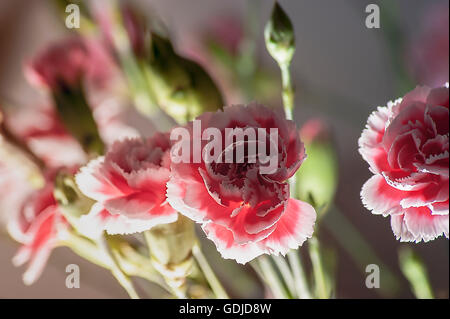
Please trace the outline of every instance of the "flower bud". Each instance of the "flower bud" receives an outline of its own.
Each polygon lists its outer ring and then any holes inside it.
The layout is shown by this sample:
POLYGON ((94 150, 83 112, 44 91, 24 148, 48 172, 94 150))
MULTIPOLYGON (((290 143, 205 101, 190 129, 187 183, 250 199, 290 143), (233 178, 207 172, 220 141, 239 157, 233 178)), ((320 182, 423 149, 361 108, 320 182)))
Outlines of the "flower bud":
POLYGON ((145 233, 146 239, 149 246, 154 267, 158 270, 165 279, 167 283, 179 297, 184 297, 186 290, 186 278, 191 272, 193 264, 192 250, 197 240, 193 221, 178 213, 178 220, 173 223, 155 226, 145 233))
POLYGON ((179 213, 177 222, 166 224, 162 224, 154 227, 145 233, 150 246, 152 257, 160 264, 170 266, 180 264, 188 259, 191 255, 192 248, 196 242, 196 238, 194 224, 191 220, 180 214, 179 213))
POLYGON ((223 104, 222 96, 217 87, 211 78, 202 67, 195 62, 182 57, 175 53, 170 41, 157 35, 156 33, 152 33, 151 50, 146 65, 146 73, 151 90, 156 99, 157 103, 171 116, 180 123, 188 121, 207 111, 215 111, 222 108, 223 104))
POLYGON ((79 143, 87 154, 92 155, 102 155, 104 152, 104 145, 98 131, 97 125, 93 117, 90 107, 89 107, 82 89, 75 89, 71 90, 62 90, 54 93, 53 96, 58 113, 60 118, 64 124, 64 126, 79 143))
POLYGON ((288 16, 278 3, 276 2, 270 19, 266 25, 264 31, 266 47, 273 58, 281 65, 286 65, 290 63, 295 51, 295 39, 293 26, 288 16))
POLYGON ((300 129, 300 136, 305 145, 307 157, 296 175, 297 195, 300 200, 306 201, 315 207, 320 218, 324 213, 333 200, 337 186, 338 176, 337 155, 333 144, 330 138, 330 134, 327 126, 321 119, 314 119, 309 121, 300 129))
POLYGON ((94 201, 88 198, 81 193, 75 183, 73 176, 67 172, 61 171, 56 177, 54 183, 54 197, 58 204, 61 211, 64 216, 75 229, 77 229, 79 217, 88 213, 94 203, 94 201))

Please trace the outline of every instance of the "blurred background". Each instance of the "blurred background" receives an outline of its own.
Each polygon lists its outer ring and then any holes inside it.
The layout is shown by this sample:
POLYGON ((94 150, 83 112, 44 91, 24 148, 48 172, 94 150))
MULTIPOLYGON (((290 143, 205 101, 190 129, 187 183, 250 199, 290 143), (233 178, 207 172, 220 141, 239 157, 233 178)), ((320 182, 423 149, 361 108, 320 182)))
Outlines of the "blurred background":
MULTIPOLYGON (((325 217, 321 235, 323 245, 336 259, 336 297, 341 298, 377 298, 384 297, 413 298, 412 293, 398 266, 398 247, 411 246, 422 257, 427 267, 434 292, 438 298, 449 298, 449 241, 442 237, 429 243, 407 244, 396 241, 391 230, 389 219, 373 215, 362 206, 359 195, 362 184, 371 176, 367 163, 359 156, 357 141, 369 115, 376 107, 400 96, 418 84, 436 85, 448 80, 448 0, 400 0, 396 1, 352 0, 339 1, 327 0, 280 0, 281 4, 289 15, 295 27, 297 48, 293 63, 293 77, 297 89, 295 119, 299 126, 314 117, 324 118, 331 126, 339 157, 339 185, 334 208, 325 217), (389 289, 368 289, 365 285, 365 268, 368 263, 379 263, 382 278, 396 278, 389 289), (381 9, 381 29, 367 29, 366 24, 366 5, 377 2, 381 9), (346 241, 345 232, 350 229, 357 232, 372 249, 368 255, 365 246, 346 241), (369 257, 355 257, 359 251, 369 257), (423 66, 424 58, 430 62, 423 66)), ((263 28, 270 14, 274 1, 236 0, 219 1, 203 0, 143 0, 135 1, 142 9, 158 16, 167 25, 178 52, 196 59, 206 67, 224 91, 228 103, 243 103, 253 100, 260 100, 275 106, 281 104, 279 72, 275 63, 265 50, 263 28), (220 45, 228 48, 228 55, 237 54, 235 46, 242 40, 248 55, 237 59, 233 71, 227 70, 228 56, 221 51, 220 45), (245 80, 258 72, 258 81, 245 80), (239 90, 241 85, 248 85, 243 93, 239 90)), ((0 96, 19 105, 32 106, 35 94, 24 79, 23 63, 53 40, 62 38, 68 31, 61 22, 52 1, 36 0, 1 0, 0 7, 0 96)), ((55 250, 42 277, 31 287, 24 286, 21 279, 22 269, 13 267, 11 260, 18 247, 2 227, 0 241, 0 298, 127 298, 126 294, 112 278, 109 272, 85 261, 64 247, 55 250), (81 271, 81 288, 68 290, 65 285, 65 266, 72 263, 79 264, 81 271)), ((209 242, 205 241, 206 250, 213 266, 219 267, 219 275, 235 297, 261 297, 261 286, 255 282, 253 272, 248 269, 242 289, 233 293, 233 273, 242 270, 234 262, 222 260, 209 242)), ((4 217, 9 212, 1 212, 4 217)))

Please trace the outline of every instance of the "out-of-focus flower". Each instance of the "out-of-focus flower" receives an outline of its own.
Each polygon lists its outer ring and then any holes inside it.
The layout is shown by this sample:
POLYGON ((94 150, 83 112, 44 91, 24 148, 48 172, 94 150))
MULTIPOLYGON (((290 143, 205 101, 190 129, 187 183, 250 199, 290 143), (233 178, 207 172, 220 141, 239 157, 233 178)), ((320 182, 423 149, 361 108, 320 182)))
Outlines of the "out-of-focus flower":
POLYGON ((122 234, 146 231, 156 225, 176 222, 178 213, 166 202, 166 184, 169 178, 170 172, 169 168, 170 160, 169 152, 170 142, 166 134, 158 133, 148 139, 135 138, 116 141, 105 156, 93 160, 76 175, 76 183, 83 194, 97 201, 93 206, 89 214, 81 217, 80 222, 83 232, 91 237, 95 237, 104 230, 111 234, 122 234))
POLYGON ((246 106, 232 106, 215 113, 206 113, 195 119, 201 122, 201 132, 195 132, 194 125, 200 122, 190 122, 186 128, 190 133, 189 145, 195 150, 197 145, 202 154, 210 152, 208 141, 200 140, 207 130, 215 127, 220 133, 220 140, 229 133, 229 129, 259 129, 264 131, 271 147, 277 160, 274 170, 265 174, 261 168, 268 149, 260 146, 259 141, 249 135, 245 141, 234 141, 229 145, 215 144, 220 154, 230 154, 237 157, 239 147, 243 146, 246 154, 242 161, 236 158, 233 163, 219 158, 205 160, 204 156, 196 163, 193 153, 188 161, 175 161, 173 156, 177 156, 177 143, 172 148, 172 175, 167 186, 168 202, 179 212, 201 224, 209 239, 213 241, 224 258, 234 259, 240 263, 245 263, 262 254, 285 254, 290 248, 295 249, 312 235, 316 214, 312 206, 304 202, 289 197, 289 185, 286 180, 297 171, 305 157, 304 147, 300 140, 294 123, 279 117, 275 112, 257 103, 246 106), (258 145, 256 154, 250 154, 251 145, 258 145), (268 138, 270 128, 278 130, 277 134, 268 138), (255 160, 248 160, 252 155, 255 160))
POLYGON ((14 239, 23 244, 13 259, 13 263, 18 266, 28 263, 27 269, 23 276, 24 283, 29 285, 35 282, 42 273, 53 248, 57 245, 59 239, 64 236, 64 232, 69 225, 59 210, 53 194, 52 172, 47 178, 47 183, 42 189, 32 192, 24 201, 22 208, 17 216, 9 221, 8 226, 8 230, 10 234, 14 239))
POLYGON ((31 83, 43 86, 49 89, 59 116, 65 127, 80 144, 88 155, 96 154, 103 154, 104 148, 86 96, 86 92, 88 88, 105 86, 110 78, 110 68, 113 64, 106 52, 99 44, 92 40, 80 37, 73 37, 53 44, 40 54, 35 57, 26 67, 25 72, 31 83))
POLYGON ((432 87, 437 87, 449 81, 449 8, 447 2, 446 4, 435 6, 427 13, 423 22, 422 30, 417 38, 413 39, 409 49, 408 58, 411 70, 417 81, 424 85, 432 87))
POLYGON ((303 125, 300 131, 300 138, 304 141, 308 156, 308 160, 302 165, 302 169, 296 173, 297 194, 299 199, 310 203, 315 207, 319 215, 327 209, 328 205, 332 203, 337 186, 338 175, 337 156, 331 137, 329 126, 322 120, 317 118, 310 120, 303 125))
POLYGON ((13 166, 9 163, 4 163, 0 158, 0 188, 2 191, 0 197, 0 225, 7 223, 10 218, 19 210, 24 200, 30 193, 33 189, 29 181, 29 176, 26 171, 13 166))
POLYGON ((127 4, 123 4, 120 9, 108 7, 105 13, 104 8, 99 6, 94 10, 106 39, 117 55, 128 62, 121 65, 133 90, 138 92, 144 89, 146 96, 152 98, 143 105, 137 101, 136 106, 140 111, 149 115, 155 115, 154 107, 159 106, 169 115, 179 122, 184 123, 207 111, 215 111, 223 106, 222 97, 214 82, 200 65, 177 54, 170 41, 166 36, 166 29, 154 21, 159 19, 147 19, 135 8, 127 4), (143 89, 141 82, 146 82, 143 89), (118 14, 122 19, 116 19, 118 14), (122 27, 116 26, 118 22, 122 27))
POLYGON ((211 23, 210 30, 207 31, 206 37, 211 41, 218 43, 226 49, 233 55, 237 55, 241 44, 244 37, 244 29, 241 21, 234 16, 230 15, 226 16, 215 17, 211 23))
POLYGON ((448 86, 438 88, 418 87, 401 99, 388 103, 388 107, 380 107, 369 117, 367 125, 359 140, 359 150, 364 159, 370 164, 370 169, 375 175, 364 184, 361 193, 362 202, 374 214, 391 215, 391 227, 396 237, 402 241, 430 241, 441 235, 448 237, 449 231, 449 91, 448 86))
POLYGON ((47 166, 51 167, 70 166, 84 163, 87 159, 85 154, 79 143, 69 134, 62 124, 58 116, 53 107, 47 104, 43 106, 27 107, 23 109, 19 109, 10 114, 7 118, 6 123, 13 133, 31 149, 38 157, 44 161, 47 166))
POLYGON ((130 44, 133 51, 136 56, 141 57, 145 54, 146 49, 145 36, 148 29, 145 22, 145 18, 137 13, 131 6, 124 4, 121 8, 122 19, 124 27, 127 33, 130 44))
POLYGON ((80 86, 85 81, 94 86, 102 86, 107 82, 110 76, 110 68, 112 61, 103 48, 95 41, 80 37, 72 37, 55 43, 51 45, 25 65, 25 74, 29 82, 38 87, 44 87, 54 91, 72 89, 80 86))

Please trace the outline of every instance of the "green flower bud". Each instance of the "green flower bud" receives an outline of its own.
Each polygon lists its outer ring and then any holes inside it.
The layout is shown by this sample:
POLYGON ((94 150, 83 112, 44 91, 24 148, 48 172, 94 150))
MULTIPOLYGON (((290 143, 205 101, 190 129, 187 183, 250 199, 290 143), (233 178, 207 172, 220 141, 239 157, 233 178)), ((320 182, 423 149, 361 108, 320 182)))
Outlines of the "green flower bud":
POLYGON ((265 41, 267 49, 273 58, 281 65, 288 65, 292 60, 295 50, 295 39, 293 26, 288 16, 278 3, 276 2, 272 11, 271 17, 265 27, 264 33, 265 37, 265 41))
POLYGON ((145 232, 146 241, 150 249, 150 252, 154 267, 161 273, 167 283, 179 297, 184 297, 187 289, 186 284, 186 278, 192 271, 194 259, 193 260, 192 250, 197 240, 195 232, 194 222, 183 215, 179 214, 176 222, 168 224, 164 224, 156 226, 145 232))
POLYGON ((150 87, 158 105, 168 114, 180 123, 191 120, 205 112, 210 111, 215 111, 222 108, 223 102, 221 94, 211 77, 206 72, 202 67, 193 61, 187 59, 176 54, 170 41, 157 35, 156 33, 152 33, 151 48, 149 56, 145 64, 146 75, 150 87))
POLYGON ((152 256, 159 264, 170 266, 177 265, 182 263, 191 257, 192 248, 196 242, 195 230, 193 221, 180 214, 179 213, 177 222, 159 225, 152 228, 146 232, 146 239, 149 244, 152 256))
POLYGON ((79 217, 88 213, 95 202, 83 195, 79 190, 72 175, 67 172, 62 171, 58 173, 55 179, 54 186, 54 196, 63 215, 75 229, 77 229, 79 217))
POLYGON ((330 138, 328 130, 324 123, 320 119, 315 119, 307 122, 300 131, 301 138, 305 145, 307 157, 306 159, 296 174, 297 195, 299 199, 308 202, 314 206, 320 217, 324 214, 333 200, 337 186, 338 178, 338 174, 337 155, 333 144, 330 138))
POLYGON ((98 131, 96 123, 82 89, 72 89, 63 89, 53 92, 53 95, 57 111, 60 118, 64 124, 64 126, 69 132, 80 144, 84 150, 89 155, 102 155, 104 152, 104 145, 98 131))

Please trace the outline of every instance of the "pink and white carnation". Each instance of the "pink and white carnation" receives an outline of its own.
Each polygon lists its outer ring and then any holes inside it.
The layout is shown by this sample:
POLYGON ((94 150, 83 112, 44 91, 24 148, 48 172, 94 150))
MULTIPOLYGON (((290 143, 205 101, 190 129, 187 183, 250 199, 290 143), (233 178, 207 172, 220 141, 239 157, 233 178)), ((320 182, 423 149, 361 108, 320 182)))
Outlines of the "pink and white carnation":
POLYGON ((27 107, 18 110, 10 114, 6 119, 6 123, 11 131, 22 141, 49 167, 56 167, 77 165, 85 163, 87 159, 85 154, 78 142, 66 130, 60 120, 54 108, 49 103, 41 106, 27 107))
POLYGON ((387 107, 380 107, 370 115, 367 125, 359 140, 359 150, 364 159, 369 163, 371 171, 375 174, 363 186, 361 196, 363 203, 372 213, 391 217, 391 225, 396 238, 402 241, 426 242, 443 235, 448 238, 449 232, 449 90, 448 86, 438 88, 418 87, 397 101, 388 103, 387 107))
POLYGON ((30 285, 34 283, 42 273, 49 257, 52 251, 58 243, 60 239, 64 238, 64 234, 69 225, 59 209, 53 194, 54 188, 53 180, 55 171, 46 177, 46 183, 43 188, 33 192, 24 199, 21 209, 8 223, 8 231, 15 240, 23 244, 13 259, 14 265, 19 266, 28 263, 27 268, 23 276, 23 280, 25 284, 30 285))
POLYGON ((92 39, 75 36, 54 43, 49 46, 43 51, 34 57, 30 62, 25 65, 25 74, 29 82, 34 86, 47 88, 53 91, 70 88, 79 87, 84 81, 91 86, 101 87, 107 83, 111 75, 111 68, 114 66, 113 61, 106 51, 99 43, 92 39))
MULTIPOLYGON (((261 171, 261 158, 266 155, 267 148, 260 148, 258 142, 249 137, 244 143, 247 155, 251 144, 257 144, 256 161, 251 161, 247 158, 242 162, 229 163, 222 160, 206 160, 204 155, 199 162, 194 160, 192 153, 189 161, 174 161, 179 151, 175 144, 172 148, 172 175, 167 186, 168 201, 174 209, 201 224, 208 238, 214 242, 222 257, 235 260, 240 263, 245 263, 263 254, 286 254, 289 249, 296 249, 308 238, 312 236, 316 215, 314 208, 306 203, 289 197, 289 185, 287 181, 298 169, 306 156, 303 144, 300 140, 294 123, 278 116, 275 112, 261 105, 254 103, 247 106, 238 105, 227 107, 215 113, 206 113, 195 119, 201 123, 201 132, 195 133, 194 122, 190 122, 185 128, 190 132, 189 146, 194 149, 194 143, 200 143, 201 155, 210 152, 207 140, 201 140, 208 128, 217 128, 220 132, 220 139, 226 136, 226 129, 243 128, 262 129, 268 138, 270 128, 278 129, 278 145, 274 152, 278 161, 274 171, 266 174, 261 171)), ((220 153, 234 152, 240 142, 229 145, 220 144, 220 153)))
POLYGON ((150 138, 128 138, 114 143, 106 155, 91 161, 75 176, 77 184, 82 193, 97 201, 93 206, 88 214, 80 218, 80 231, 90 237, 97 237, 104 229, 110 234, 126 234, 145 231, 157 225, 175 222, 178 216, 176 211, 166 202, 166 185, 170 175, 170 142, 167 134, 158 133, 150 138))

